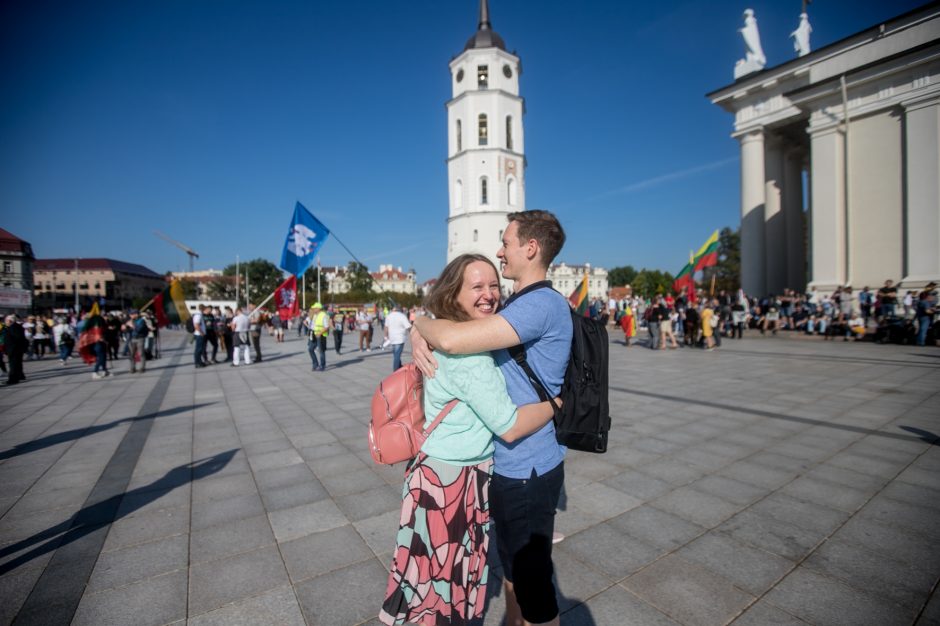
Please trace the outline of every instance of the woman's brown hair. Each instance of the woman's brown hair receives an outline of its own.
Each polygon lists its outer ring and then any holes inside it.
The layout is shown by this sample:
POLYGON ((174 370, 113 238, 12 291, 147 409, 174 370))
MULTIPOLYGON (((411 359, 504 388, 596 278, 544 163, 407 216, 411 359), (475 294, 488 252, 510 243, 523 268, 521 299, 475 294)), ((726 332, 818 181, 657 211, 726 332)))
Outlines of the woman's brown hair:
POLYGON ((473 262, 482 261, 492 266, 499 282, 499 274, 491 260, 485 256, 478 254, 462 254, 454 259, 444 268, 431 293, 424 301, 424 307, 436 317, 458 322, 471 320, 469 314, 456 302, 463 285, 465 268, 473 262))

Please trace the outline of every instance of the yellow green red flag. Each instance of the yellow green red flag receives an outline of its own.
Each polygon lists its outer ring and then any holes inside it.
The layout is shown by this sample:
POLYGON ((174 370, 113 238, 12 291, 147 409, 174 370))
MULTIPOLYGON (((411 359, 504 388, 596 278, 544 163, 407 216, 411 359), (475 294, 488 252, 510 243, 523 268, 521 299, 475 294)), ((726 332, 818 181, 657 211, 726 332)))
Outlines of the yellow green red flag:
POLYGON ((588 310, 588 276, 585 274, 580 284, 571 294, 568 299, 573 309, 581 316, 588 317, 590 314, 588 310))
POLYGON ((168 287, 161 293, 156 296, 153 301, 154 311, 157 321, 158 327, 164 327, 171 324, 182 325, 191 317, 185 305, 185 298, 182 287, 178 279, 173 279, 168 287))
POLYGON ((696 253, 694 257, 693 272, 712 266, 717 265, 718 261, 719 237, 719 233, 717 229, 696 253))

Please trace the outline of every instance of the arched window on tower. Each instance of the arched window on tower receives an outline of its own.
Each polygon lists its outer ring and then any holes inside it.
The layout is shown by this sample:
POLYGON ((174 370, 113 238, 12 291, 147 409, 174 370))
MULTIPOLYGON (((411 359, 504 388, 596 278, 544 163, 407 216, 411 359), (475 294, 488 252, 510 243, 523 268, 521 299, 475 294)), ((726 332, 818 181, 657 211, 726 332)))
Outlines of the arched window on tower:
POLYGON ((514 206, 517 204, 517 185, 516 181, 514 177, 509 177, 507 180, 507 197, 509 205, 514 206))
POLYGON ((488 144, 488 129, 487 114, 480 114, 478 117, 478 145, 485 146, 488 144))
POLYGON ((478 230, 476 229, 474 229, 473 234, 473 242, 477 242, 478 240, 478 230))
POLYGON ((454 208, 457 209, 461 208, 462 204, 462 180, 457 179, 454 186, 454 198, 453 200, 454 208))
POLYGON ((462 124, 460 119, 456 119, 456 152, 462 151, 462 124))
POLYGON ((509 151, 513 149, 512 123, 512 116, 506 116, 506 130, 505 128, 506 135, 506 147, 509 151))
POLYGON ((488 205, 488 180, 486 176, 480 178, 480 205, 488 205))
POLYGON ((477 69, 478 85, 478 89, 484 90, 488 88, 488 66, 484 65, 479 65, 477 69))

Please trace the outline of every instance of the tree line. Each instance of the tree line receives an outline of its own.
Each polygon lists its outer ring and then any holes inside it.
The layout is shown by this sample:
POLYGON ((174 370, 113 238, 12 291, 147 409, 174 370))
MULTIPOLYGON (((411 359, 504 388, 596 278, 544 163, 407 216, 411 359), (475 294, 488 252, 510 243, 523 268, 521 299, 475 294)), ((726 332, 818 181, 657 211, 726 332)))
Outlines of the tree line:
MULTIPOLYGON (((213 300, 236 300, 236 267, 239 274, 238 293, 244 302, 246 275, 252 301, 259 302, 273 292, 285 280, 283 271, 273 263, 263 258, 259 258, 226 266, 222 271, 222 275, 214 278, 207 285, 208 297, 213 300)), ((350 285, 349 291, 335 294, 330 292, 328 280, 322 271, 319 276, 320 296, 323 304, 340 303, 344 304, 377 303, 386 307, 395 302, 407 308, 420 303, 420 295, 395 292, 377 292, 372 290, 373 279, 367 266, 352 260, 347 266, 346 282, 350 285)), ((317 300, 317 267, 312 265, 298 281, 298 290, 306 288, 306 301, 308 306, 317 300)), ((179 280, 186 300, 198 300, 198 285, 195 280, 183 277, 179 280)), ((302 294, 297 295, 303 301, 302 294)))
MULTIPOLYGON (((718 265, 703 269, 699 284, 706 289, 710 289, 713 275, 715 279, 715 291, 724 290, 731 292, 736 291, 740 285, 740 238, 739 231, 726 227, 719 231, 718 265)), ((615 267, 608 271, 608 282, 611 287, 619 287, 630 285, 634 294, 646 298, 659 294, 671 293, 675 277, 671 272, 644 268, 637 270, 631 265, 615 267)))
MULTIPOLYGON (((372 291, 373 280, 368 267, 352 260, 347 266, 346 280, 350 287, 348 292, 337 294, 330 293, 329 284, 324 275, 320 275, 320 294, 324 304, 337 303, 367 303, 378 302, 383 305, 389 305, 393 302, 409 307, 419 305, 422 297, 414 294, 372 291)), ((716 290, 736 291, 740 284, 740 231, 725 227, 719 231, 719 256, 717 265, 703 270, 700 285, 709 290, 714 275, 716 290)), ((667 271, 644 268, 638 270, 629 265, 612 268, 607 274, 610 287, 630 285, 634 294, 647 298, 671 292, 674 275, 667 271)), ((245 278, 246 272, 253 300, 257 302, 271 293, 284 279, 282 270, 273 263, 263 258, 257 258, 240 264, 238 269, 242 277, 238 290, 244 298, 245 278)), ((209 297, 214 300, 234 300, 236 264, 231 264, 223 269, 222 276, 214 278, 208 285, 209 297)), ((314 265, 305 272, 307 304, 313 304, 317 293, 317 271, 314 265)), ((197 300, 197 282, 184 277, 180 280, 186 299, 197 300)), ((300 289, 303 282, 298 280, 300 289)))

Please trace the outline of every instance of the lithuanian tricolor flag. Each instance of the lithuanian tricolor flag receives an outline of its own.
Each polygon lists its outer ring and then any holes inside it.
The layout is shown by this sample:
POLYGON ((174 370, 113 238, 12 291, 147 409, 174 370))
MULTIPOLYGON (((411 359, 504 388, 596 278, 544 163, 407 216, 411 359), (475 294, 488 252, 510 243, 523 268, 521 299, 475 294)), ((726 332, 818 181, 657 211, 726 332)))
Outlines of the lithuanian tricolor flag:
POLYGON ((674 292, 680 293, 688 289, 690 301, 694 301, 694 273, 707 267, 718 265, 719 233, 717 229, 700 248, 695 254, 690 253, 689 262, 680 270, 675 279, 672 286, 674 292))
POLYGON ((704 268, 717 265, 718 261, 719 237, 719 233, 717 229, 696 253, 694 257, 694 271, 702 270, 704 268))
POLYGON ((588 276, 585 274, 579 286, 572 293, 568 298, 571 305, 575 312, 579 315, 586 317, 590 315, 588 308, 588 276))
POLYGON ((79 339, 78 346, 79 353, 85 363, 90 364, 94 363, 96 359, 94 347, 97 342, 104 341, 105 322, 103 318, 100 314, 98 304, 94 303, 90 311, 85 319, 79 339))
POLYGON ((694 265, 695 267, 694 255, 690 252, 689 262, 681 269, 674 280, 672 287, 673 292, 680 293, 688 289, 690 294, 694 294, 694 265))
POLYGON ((185 299, 181 285, 178 279, 173 279, 168 287, 161 293, 156 296, 153 301, 154 310, 158 325, 158 327, 163 327, 173 324, 180 325, 184 324, 191 317, 185 305, 185 299))

